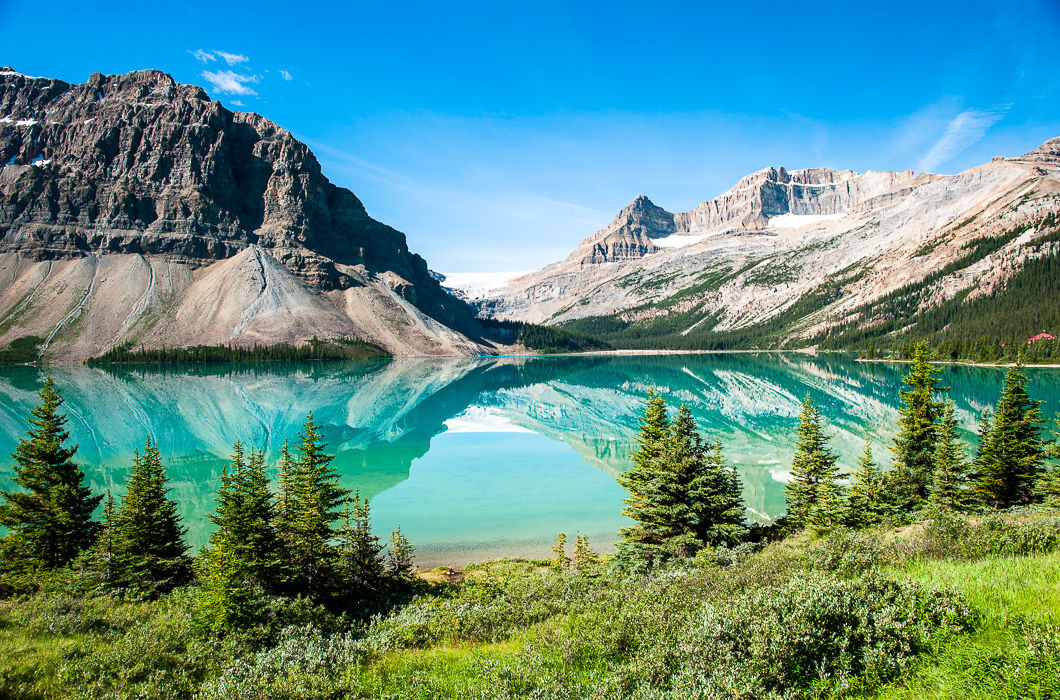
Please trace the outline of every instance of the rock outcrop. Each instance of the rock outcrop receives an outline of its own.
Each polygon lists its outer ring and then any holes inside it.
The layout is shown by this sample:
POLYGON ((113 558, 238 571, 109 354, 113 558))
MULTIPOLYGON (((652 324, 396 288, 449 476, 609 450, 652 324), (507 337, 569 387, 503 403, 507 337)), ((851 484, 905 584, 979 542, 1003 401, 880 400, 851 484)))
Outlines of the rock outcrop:
POLYGON ((0 79, 0 268, 8 278, 0 293, 0 344, 20 335, 62 336, 48 347, 52 357, 81 358, 107 348, 111 342, 136 342, 151 346, 169 342, 297 342, 313 335, 358 337, 379 343, 396 354, 462 354, 483 352, 480 327, 463 302, 446 293, 430 275, 423 259, 409 251, 404 234, 371 218, 355 194, 328 181, 310 149, 285 130, 257 114, 231 112, 196 86, 179 84, 163 72, 148 70, 113 76, 93 74, 84 85, 24 76, 3 68, 0 79), (49 287, 77 299, 75 318, 49 328, 51 309, 39 309, 37 301, 49 287), (69 330, 75 319, 81 326, 107 326, 98 338, 69 330), (103 291, 121 287, 121 300, 103 291), (101 270, 116 275, 101 281, 101 270))

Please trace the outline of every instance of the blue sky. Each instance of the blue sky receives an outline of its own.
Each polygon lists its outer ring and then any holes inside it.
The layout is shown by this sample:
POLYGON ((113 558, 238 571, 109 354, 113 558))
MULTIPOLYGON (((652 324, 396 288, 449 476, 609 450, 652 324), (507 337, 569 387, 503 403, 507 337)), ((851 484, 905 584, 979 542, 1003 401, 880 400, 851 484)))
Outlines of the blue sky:
POLYGON ((24 73, 82 82, 93 72, 116 73, 153 66, 182 81, 201 85, 232 109, 256 111, 289 129, 313 148, 330 179, 355 191, 373 216, 406 232, 411 246, 440 271, 530 270, 565 256, 579 240, 602 226, 639 193, 672 211, 685 211, 729 188, 739 177, 768 165, 957 172, 1000 155, 1021 154, 1060 132, 1060 2, 1055 0, 853 3, 402 2, 284 3, 100 3, 0 0, 0 61, 24 73))

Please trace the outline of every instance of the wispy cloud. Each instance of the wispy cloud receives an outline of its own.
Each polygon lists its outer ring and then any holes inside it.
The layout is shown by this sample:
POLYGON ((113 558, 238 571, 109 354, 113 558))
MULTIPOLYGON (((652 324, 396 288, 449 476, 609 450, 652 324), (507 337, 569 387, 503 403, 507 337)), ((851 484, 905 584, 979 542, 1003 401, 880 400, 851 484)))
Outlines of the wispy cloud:
POLYGON ((249 61, 249 57, 241 54, 235 54, 217 50, 215 52, 217 56, 221 58, 230 66, 235 65, 249 61))
POLYGON ((239 100, 232 100, 231 99, 230 104, 241 107, 245 105, 243 102, 239 100))
POLYGON ((920 160, 918 167, 921 171, 931 171, 944 164, 977 142, 984 136, 991 126, 1001 119, 1008 107, 991 111, 983 111, 972 109, 964 110, 949 121, 943 133, 920 160))
POLYGON ((282 77, 285 81, 291 81, 293 78, 290 72, 286 70, 280 69, 280 73, 282 77))
POLYGON ((223 60, 227 65, 232 66, 247 62, 251 59, 245 55, 232 53, 220 50, 207 51, 202 49, 197 49, 188 51, 194 58, 203 63, 208 63, 216 61, 219 59, 223 60))
POLYGON ((205 71, 201 74, 211 85, 213 91, 224 94, 249 95, 258 95, 249 85, 257 83, 260 78, 256 75, 239 74, 231 70, 205 71))

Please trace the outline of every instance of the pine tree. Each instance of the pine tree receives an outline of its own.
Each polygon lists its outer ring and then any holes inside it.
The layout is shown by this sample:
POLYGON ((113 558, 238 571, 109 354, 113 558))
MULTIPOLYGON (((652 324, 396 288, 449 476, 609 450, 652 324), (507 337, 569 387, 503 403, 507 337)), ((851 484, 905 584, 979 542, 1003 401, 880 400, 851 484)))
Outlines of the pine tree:
POLYGON ((211 546, 196 559, 197 577, 200 587, 193 619, 199 627, 212 632, 224 631, 234 627, 242 627, 251 623, 259 616, 264 604, 264 595, 257 577, 248 564, 237 543, 227 533, 211 538, 211 546))
POLYGON ((809 510, 806 520, 806 525, 809 530, 818 535, 826 534, 844 523, 844 495, 834 473, 826 473, 817 484, 815 499, 809 510))
POLYGON ((791 475, 785 489, 787 501, 789 522, 797 528, 807 524, 811 510, 818 500, 821 482, 834 482, 837 477, 836 456, 827 448, 830 437, 826 435, 823 418, 807 392, 799 417, 800 423, 797 430, 796 449, 792 464, 791 475))
POLYGON ((740 542, 747 531, 745 523, 745 510, 742 498, 742 486, 737 472, 725 463, 721 440, 716 439, 709 448, 702 452, 702 458, 698 461, 696 473, 691 476, 686 490, 689 508, 692 515, 693 530, 698 544, 696 551, 704 547, 732 546, 740 542))
POLYGON ((301 441, 297 447, 298 458, 295 464, 287 517, 290 529, 288 547, 290 562, 299 587, 305 592, 320 591, 325 586, 334 554, 330 542, 337 534, 334 526, 341 516, 339 509, 346 501, 349 491, 338 486, 337 470, 329 466, 334 456, 324 453, 325 446, 310 413, 303 425, 304 432, 300 434, 301 441))
POLYGON ((553 566, 558 569, 566 569, 570 563, 570 559, 566 553, 566 545, 567 537, 565 533, 561 531, 557 535, 556 540, 550 551, 554 553, 553 566))
POLYGON ((873 457, 870 440, 866 438, 864 451, 851 478, 851 483, 844 502, 843 523, 849 527, 857 528, 875 524, 884 518, 888 511, 886 499, 883 493, 883 475, 875 463, 873 457))
POLYGON ((121 581, 127 567, 120 541, 120 533, 118 527, 118 511, 110 491, 108 490, 105 498, 100 531, 95 543, 79 560, 81 576, 92 584, 105 588, 121 588, 121 581))
POLYGON ((414 559, 414 549, 410 542, 403 534, 399 525, 397 529, 392 532, 386 557, 386 571, 390 576, 400 579, 411 579, 415 576, 416 570, 414 559))
POLYGON ((665 457, 666 446, 670 435, 670 427, 665 404, 661 397, 651 392, 648 397, 637 440, 638 446, 631 456, 634 466, 619 476, 619 483, 629 491, 622 513, 635 521, 634 525, 620 529, 620 541, 616 549, 616 564, 630 568, 652 565, 668 557, 665 544, 667 534, 658 520, 661 481, 667 468, 665 457))
POLYGON ((15 463, 13 480, 23 491, 0 492, 0 524, 9 530, 2 542, 3 559, 9 565, 30 569, 42 568, 48 569, 66 566, 93 543, 98 531, 98 524, 91 519, 103 496, 94 496, 85 483, 85 473, 71 460, 78 448, 64 446, 70 435, 65 429, 67 417, 60 413, 64 400, 49 376, 39 393, 40 403, 32 410, 26 438, 20 438, 13 456, 15 463))
POLYGON ((628 568, 653 565, 671 557, 691 557, 705 547, 737 542, 745 531, 740 482, 734 471, 725 465, 720 442, 715 442, 710 449, 705 448, 690 410, 682 405, 672 423, 667 420, 665 402, 650 393, 642 421, 638 448, 632 456, 636 466, 622 477, 622 482, 631 493, 624 513, 638 521, 635 525, 622 529, 615 565, 628 568))
POLYGON ((175 502, 168 497, 167 479, 157 447, 148 437, 142 454, 135 452, 131 471, 127 481, 127 489, 117 516, 118 543, 124 570, 119 582, 141 588, 149 593, 163 593, 191 579, 191 567, 184 536, 187 530, 182 526, 175 502))
POLYGON ((1023 371, 1022 362, 1018 361, 1008 371, 1003 382, 1002 394, 995 408, 990 425, 981 432, 982 438, 976 468, 977 478, 973 491, 983 503, 996 507, 1005 507, 1031 502, 1035 483, 1043 464, 1043 442, 1040 435, 1041 424, 1040 401, 1030 399, 1026 389, 1028 381, 1023 371))
POLYGON ((577 570, 584 570, 596 564, 600 561, 600 557, 591 549, 587 536, 577 532, 575 546, 571 562, 571 566, 577 570))
POLYGON ((927 495, 931 483, 934 466, 934 453, 937 442, 937 426, 943 405, 935 399, 935 392, 946 390, 938 387, 937 375, 939 370, 930 364, 930 351, 926 341, 916 344, 913 354, 911 370, 902 380, 912 388, 908 391, 900 391, 900 396, 905 405, 899 409, 899 431, 892 449, 895 455, 895 467, 901 471, 910 490, 909 496, 913 504, 921 502, 927 495))
POLYGON ((274 587, 278 582, 278 570, 281 560, 281 548, 274 524, 276 517, 264 465, 264 452, 251 450, 248 460, 244 458, 243 444, 235 442, 231 465, 222 472, 221 483, 216 496, 217 508, 210 518, 216 527, 210 541, 213 546, 221 539, 225 540, 232 555, 240 558, 254 579, 266 587, 274 587))
POLYGON ((359 592, 363 595, 379 588, 383 578, 384 570, 383 546, 378 537, 372 532, 369 500, 361 497, 359 491, 355 491, 353 497, 346 502, 342 515, 343 524, 339 533, 338 562, 338 571, 343 584, 359 592))
POLYGON ((936 509, 950 511, 962 511, 967 505, 969 495, 966 489, 968 466, 964 457, 964 446, 957 433, 957 423, 954 412, 953 401, 946 401, 944 405, 938 433, 935 455, 934 475, 929 494, 929 503, 936 509))

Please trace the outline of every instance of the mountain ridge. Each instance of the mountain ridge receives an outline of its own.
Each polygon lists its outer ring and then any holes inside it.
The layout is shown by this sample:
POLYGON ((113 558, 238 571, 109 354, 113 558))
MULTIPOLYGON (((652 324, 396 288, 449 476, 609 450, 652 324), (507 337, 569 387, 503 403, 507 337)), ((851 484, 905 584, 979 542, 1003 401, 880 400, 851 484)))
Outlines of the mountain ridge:
POLYGON ((926 284, 917 294, 918 311, 960 296, 968 302, 997 291, 1035 259, 1056 255, 1048 238, 1060 205, 1060 139, 1050 139, 1034 150, 1012 158, 1000 158, 955 175, 918 174, 912 171, 856 173, 848 170, 764 168, 740 179, 732 188, 686 212, 669 213, 639 195, 604 228, 584 239, 571 255, 471 302, 481 316, 569 326, 623 347, 716 347, 719 337, 731 338, 721 345, 803 347, 828 337, 829 329, 856 321, 881 326, 888 320, 873 310, 873 304, 905 286, 926 284), (996 250, 983 242, 997 240, 996 250))
POLYGON ((263 341, 264 335, 243 332, 255 325, 243 316, 266 312, 271 343, 306 341, 310 332, 332 337, 355 337, 380 344, 393 354, 478 354, 492 352, 491 342, 464 303, 440 288, 421 257, 409 251, 404 234, 370 217, 355 194, 328 181, 311 150, 281 127, 259 115, 228 110, 198 86, 181 84, 162 71, 146 70, 117 75, 92 74, 84 84, 24 76, 6 67, 0 75, 0 274, 7 282, 0 296, 0 345, 27 334, 53 340, 45 344, 53 358, 82 359, 108 349, 104 342, 136 342, 148 346, 197 344, 216 337, 240 345, 263 341), (210 268, 237 258, 246 287, 232 296, 245 297, 246 309, 206 300, 186 306, 192 284, 218 292, 220 279, 209 282, 210 268), (294 306, 258 302, 265 261, 275 261, 293 276, 306 291, 294 306), (106 258, 105 268, 129 268, 128 287, 143 291, 135 300, 99 295, 108 288, 66 263, 106 258), (50 289, 65 302, 76 318, 67 321, 37 304, 39 293, 50 289), (104 318, 99 334, 88 337, 69 328, 83 310, 104 318), (169 272, 165 304, 150 296, 159 265, 169 272), (78 289, 85 298, 66 300, 60 289, 78 289), (174 309, 187 325, 175 324, 174 309), (132 256, 131 261, 110 260, 115 256, 132 256), (219 316, 202 304, 225 310, 219 316))

